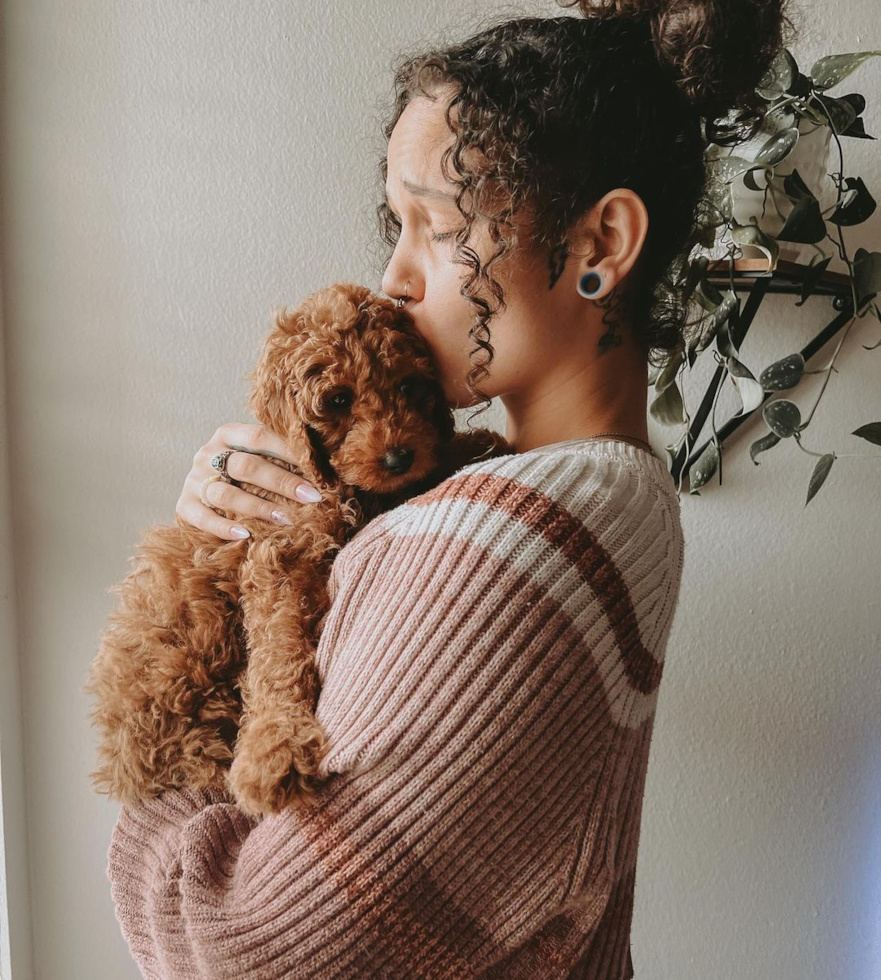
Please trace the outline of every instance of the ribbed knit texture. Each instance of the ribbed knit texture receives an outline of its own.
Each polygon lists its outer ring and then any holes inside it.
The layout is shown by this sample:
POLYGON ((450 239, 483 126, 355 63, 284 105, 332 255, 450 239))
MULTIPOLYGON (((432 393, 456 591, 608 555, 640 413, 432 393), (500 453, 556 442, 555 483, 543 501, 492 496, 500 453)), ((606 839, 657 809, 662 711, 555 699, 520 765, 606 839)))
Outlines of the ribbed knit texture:
POLYGON ((121 808, 110 845, 107 870, 119 925, 144 978, 168 980, 368 980, 629 980, 633 975, 629 941, 644 783, 664 653, 678 599, 684 543, 675 484, 662 459, 620 440, 573 440, 465 466, 440 485, 366 524, 337 555, 328 586, 332 601, 316 655, 322 686, 317 712, 331 743, 318 807, 256 819, 243 814, 224 791, 169 790, 155 800, 121 808))

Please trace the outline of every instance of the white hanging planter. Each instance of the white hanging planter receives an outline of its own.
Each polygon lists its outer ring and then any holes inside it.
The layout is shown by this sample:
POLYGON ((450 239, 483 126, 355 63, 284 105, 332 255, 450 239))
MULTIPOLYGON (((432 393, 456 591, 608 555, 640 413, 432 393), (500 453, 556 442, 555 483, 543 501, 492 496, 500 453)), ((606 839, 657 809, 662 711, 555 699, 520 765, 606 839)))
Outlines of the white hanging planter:
MULTIPOLYGON (((779 177, 796 170, 819 202, 823 212, 837 201, 837 188, 829 175, 832 130, 828 126, 815 124, 801 115, 798 120, 799 138, 792 150, 773 168, 779 177)), ((754 190, 745 184, 743 174, 731 180, 732 218, 739 224, 757 223, 760 229, 773 239, 781 231, 794 205, 787 195, 777 190, 776 199, 782 218, 774 204, 774 191, 769 189, 763 217, 767 171, 753 170, 751 175, 760 190, 754 190)), ((772 129, 763 128, 749 141, 733 147, 722 148, 719 158, 733 156, 753 163, 761 148, 782 129, 779 124, 772 129)), ((779 260, 808 264, 817 249, 807 244, 779 241, 779 260)), ((730 242, 730 236, 724 226, 719 229, 715 243, 706 253, 710 261, 726 257, 730 242)), ((745 258, 764 256, 763 252, 751 246, 741 246, 745 258)), ((795 125, 794 118, 788 125, 795 125)))

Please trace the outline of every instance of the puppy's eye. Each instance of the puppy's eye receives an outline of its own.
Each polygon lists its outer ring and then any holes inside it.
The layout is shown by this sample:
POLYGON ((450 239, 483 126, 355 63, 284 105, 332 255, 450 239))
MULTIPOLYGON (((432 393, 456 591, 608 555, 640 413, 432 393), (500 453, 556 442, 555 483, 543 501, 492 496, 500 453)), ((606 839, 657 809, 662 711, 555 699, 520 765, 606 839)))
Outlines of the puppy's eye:
POLYGON ((323 407, 327 410, 346 410, 351 407, 353 400, 353 393, 347 389, 343 389, 325 397, 322 403, 323 407))
POLYGON ((401 393, 408 397, 422 395, 426 393, 427 385, 424 378, 417 376, 411 376, 402 380, 399 386, 401 393))

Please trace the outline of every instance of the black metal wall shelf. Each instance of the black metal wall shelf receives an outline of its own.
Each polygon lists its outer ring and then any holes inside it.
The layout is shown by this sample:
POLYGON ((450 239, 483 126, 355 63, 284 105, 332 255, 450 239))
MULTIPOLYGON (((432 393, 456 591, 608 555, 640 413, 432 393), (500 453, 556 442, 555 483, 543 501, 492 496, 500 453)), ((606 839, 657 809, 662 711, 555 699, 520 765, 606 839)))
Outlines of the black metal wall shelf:
MULTIPOLYGON (((764 258, 736 259, 733 264, 725 259, 709 262, 706 278, 713 285, 722 290, 733 288, 736 293, 748 293, 735 327, 731 329, 731 340, 739 350, 765 295, 773 292, 800 296, 807 274, 814 271, 809 265, 780 260, 772 272, 767 271, 768 261, 764 258)), ((819 334, 800 351, 806 363, 848 323, 853 314, 852 288, 850 278, 844 274, 825 270, 807 298, 828 295, 837 314, 819 334)), ((718 365, 701 403, 690 424, 688 436, 679 449, 671 464, 671 474, 678 485, 680 474, 687 476, 690 468, 712 440, 712 434, 686 456, 690 446, 695 448, 726 372, 724 365, 718 365)), ((765 402, 778 393, 767 392, 761 404, 752 412, 734 417, 716 430, 721 443, 762 408, 765 402)))

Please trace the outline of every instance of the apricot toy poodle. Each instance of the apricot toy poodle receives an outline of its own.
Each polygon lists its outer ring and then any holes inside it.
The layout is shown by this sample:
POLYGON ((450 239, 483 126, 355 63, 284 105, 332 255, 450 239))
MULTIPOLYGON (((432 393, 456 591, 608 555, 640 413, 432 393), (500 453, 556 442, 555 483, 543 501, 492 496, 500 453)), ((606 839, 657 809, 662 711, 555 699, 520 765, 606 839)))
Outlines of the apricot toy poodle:
MULTIPOLYGON (((320 686, 314 655, 328 604, 326 582, 335 553, 370 519, 441 482, 467 463, 513 451, 501 436, 485 428, 457 433, 428 349, 406 311, 358 284, 340 282, 310 295, 293 313, 278 311, 253 373, 249 407, 255 418, 282 438, 295 454, 296 467, 272 456, 270 461, 305 478, 322 492, 322 502, 294 507, 289 527, 254 518, 241 520, 251 538, 228 542, 177 519, 177 526, 153 526, 143 536, 127 577, 109 590, 120 598, 104 629, 83 691, 98 698, 89 715, 100 734, 98 769, 89 774, 97 791, 126 803, 148 798, 170 788, 224 786, 246 814, 259 815, 314 803, 318 765, 328 749, 327 737, 314 713, 320 686)), ((236 484, 282 505, 290 501, 251 484, 236 484)), ((226 519, 237 516, 218 508, 226 519)))

